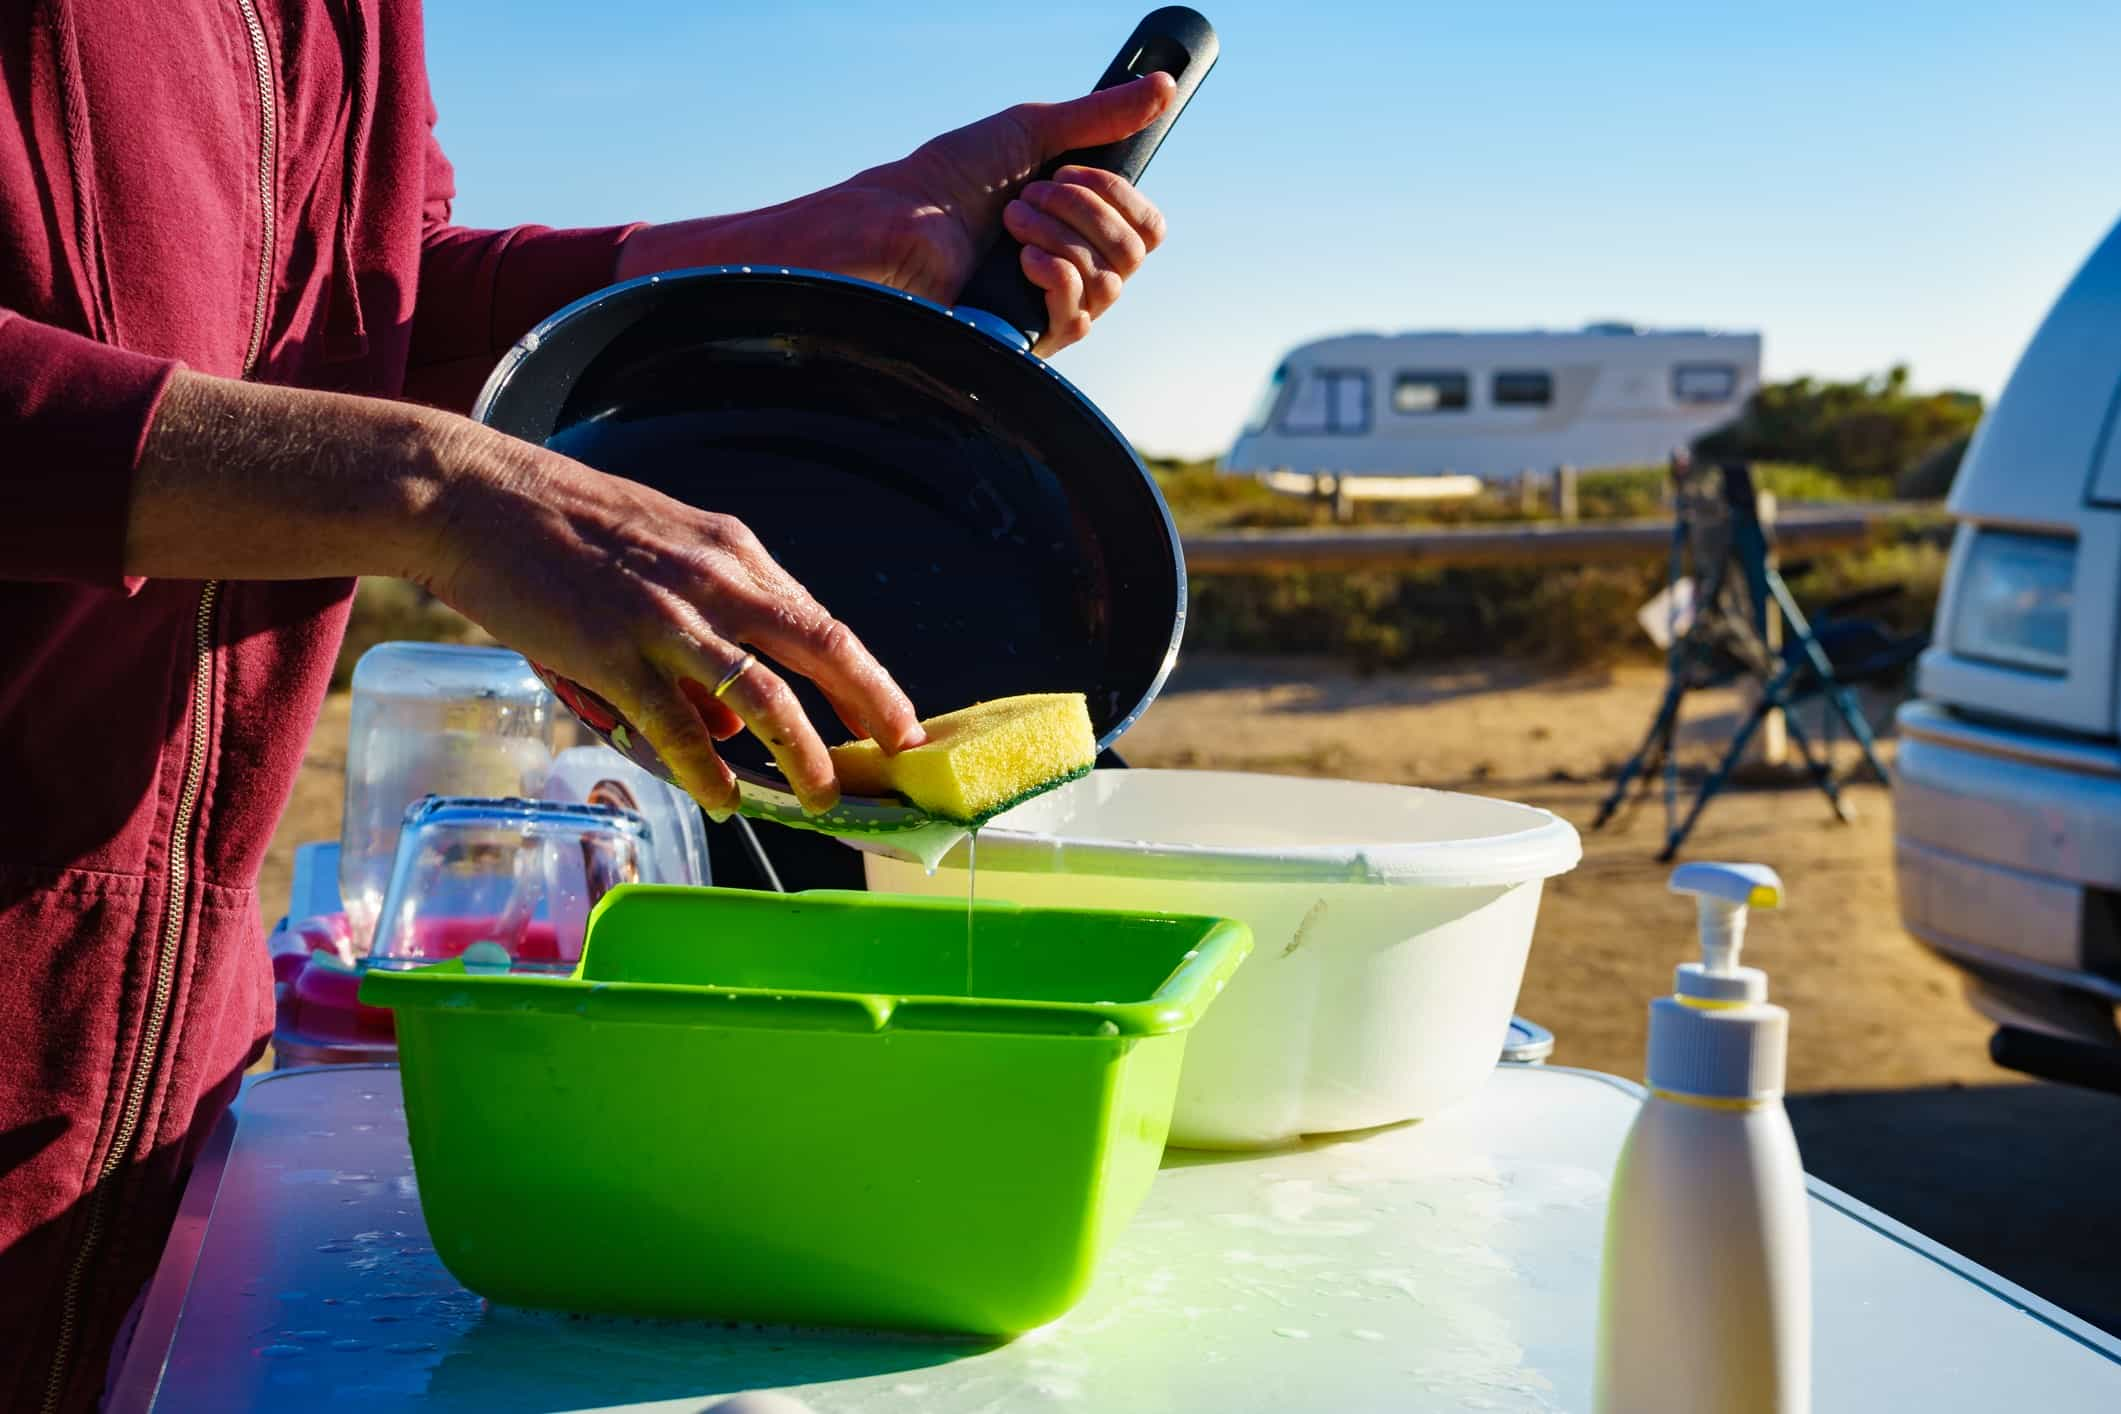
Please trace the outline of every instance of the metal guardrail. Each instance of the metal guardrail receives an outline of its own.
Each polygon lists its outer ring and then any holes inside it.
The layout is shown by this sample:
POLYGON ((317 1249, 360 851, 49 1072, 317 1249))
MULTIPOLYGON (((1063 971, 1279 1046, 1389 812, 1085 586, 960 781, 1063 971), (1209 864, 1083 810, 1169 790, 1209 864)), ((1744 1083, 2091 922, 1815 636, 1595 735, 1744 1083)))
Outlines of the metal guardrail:
MULTIPOLYGON (((1452 528, 1309 529, 1204 533, 1182 537, 1187 569, 1197 575, 1237 575, 1296 570, 1333 571, 1494 566, 1575 565, 1639 562, 1663 557, 1669 550, 1673 528, 1668 518, 1597 523, 1542 523, 1487 525, 1452 528)), ((1771 532, 1777 553, 1788 556, 1859 547, 1868 543, 1891 523, 1911 517, 1937 517, 1934 504, 1883 502, 1829 507, 1782 507, 1771 532)))

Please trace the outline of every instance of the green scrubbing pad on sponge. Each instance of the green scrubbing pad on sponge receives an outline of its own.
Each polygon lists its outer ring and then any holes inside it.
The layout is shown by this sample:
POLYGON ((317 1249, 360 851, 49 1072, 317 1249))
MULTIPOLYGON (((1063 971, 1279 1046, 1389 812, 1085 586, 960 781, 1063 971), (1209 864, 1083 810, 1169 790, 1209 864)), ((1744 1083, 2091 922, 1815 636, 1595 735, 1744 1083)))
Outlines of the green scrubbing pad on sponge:
POLYGON ((932 816, 971 828, 1024 800, 1089 772, 1098 752, 1085 698, 1080 694, 1036 694, 993 700, 924 721, 928 742, 892 756, 867 739, 832 748, 830 753, 843 793, 866 796, 897 794, 932 816))

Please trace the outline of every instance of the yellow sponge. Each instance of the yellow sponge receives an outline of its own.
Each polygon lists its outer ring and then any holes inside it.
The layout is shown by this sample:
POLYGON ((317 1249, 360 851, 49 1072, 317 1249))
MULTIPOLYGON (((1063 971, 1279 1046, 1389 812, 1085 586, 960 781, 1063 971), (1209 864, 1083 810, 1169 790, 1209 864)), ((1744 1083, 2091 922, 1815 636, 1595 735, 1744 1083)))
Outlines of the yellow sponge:
POLYGON ((1012 805, 1089 772, 1096 756, 1095 738, 1083 694, 1035 694, 994 700, 926 720, 927 743, 889 757, 869 738, 830 749, 830 754, 843 792, 850 795, 900 795, 929 815, 973 827, 1012 805))

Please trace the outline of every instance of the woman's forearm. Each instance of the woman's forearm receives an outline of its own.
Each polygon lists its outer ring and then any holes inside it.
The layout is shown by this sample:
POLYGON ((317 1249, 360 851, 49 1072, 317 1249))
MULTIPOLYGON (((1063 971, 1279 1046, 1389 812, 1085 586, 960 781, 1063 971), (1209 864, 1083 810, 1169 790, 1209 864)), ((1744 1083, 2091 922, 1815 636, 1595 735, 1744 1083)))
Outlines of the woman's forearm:
POLYGON ((276 579, 377 575, 423 577, 430 572, 444 492, 481 439, 499 437, 463 419, 416 406, 354 396, 267 386, 179 371, 151 424, 133 484, 125 546, 125 572, 146 577, 276 579))
POLYGON ((683 268, 725 265, 766 264, 837 270, 845 260, 830 248, 829 191, 746 212, 660 223, 635 228, 621 245, 615 272, 620 281, 683 268))

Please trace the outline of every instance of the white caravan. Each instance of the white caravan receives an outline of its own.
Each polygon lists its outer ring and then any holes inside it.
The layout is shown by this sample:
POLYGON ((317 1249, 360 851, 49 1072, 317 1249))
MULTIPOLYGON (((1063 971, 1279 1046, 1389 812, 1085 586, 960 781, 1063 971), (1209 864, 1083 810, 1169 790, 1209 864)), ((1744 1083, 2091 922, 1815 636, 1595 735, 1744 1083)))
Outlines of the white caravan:
POLYGON ((1894 833, 1902 919, 1915 936, 1969 973, 1974 1006, 1993 1020, 2105 1048, 2116 1046, 2115 1007, 2121 1000, 2121 464, 2121 226, 2094 251, 2051 309, 1974 438, 1947 505, 1958 522, 1930 647, 1918 664, 1917 699, 1900 710, 1894 833))
POLYGON ((1595 324, 1579 332, 1355 334, 1316 341, 1291 351, 1274 373, 1222 467, 1239 474, 1405 478, 1449 474, 1496 480, 1564 464, 1584 468, 1660 464, 1679 446, 1735 416, 1758 384, 1762 342, 1759 334, 1640 330, 1625 324, 1595 324))

